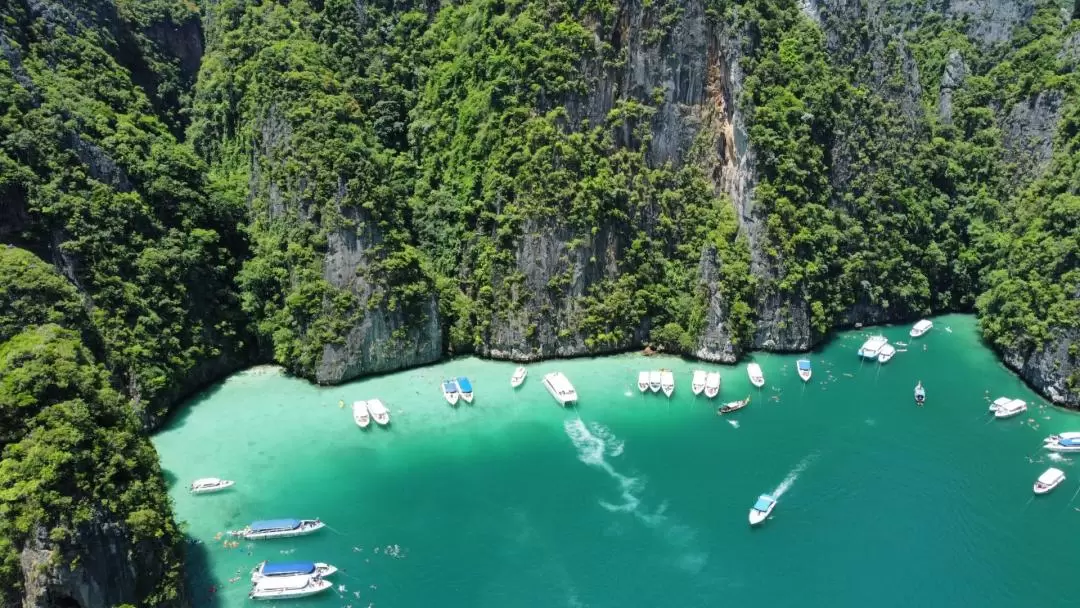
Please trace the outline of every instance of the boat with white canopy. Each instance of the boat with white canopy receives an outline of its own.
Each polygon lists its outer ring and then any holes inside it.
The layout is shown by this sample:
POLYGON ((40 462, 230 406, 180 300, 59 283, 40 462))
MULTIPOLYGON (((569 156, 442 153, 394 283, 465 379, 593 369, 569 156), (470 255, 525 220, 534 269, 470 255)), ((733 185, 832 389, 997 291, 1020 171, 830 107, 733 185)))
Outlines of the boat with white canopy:
POLYGON ((301 575, 327 577, 334 574, 339 570, 334 566, 324 563, 306 561, 276 562, 264 561, 252 570, 251 582, 255 583, 259 580, 266 577, 296 576, 301 575))
POLYGON ((701 394, 705 388, 707 373, 703 370, 694 370, 692 377, 691 388, 692 392, 695 396, 701 394))
POLYGON ((888 362, 896 354, 897 350, 896 348, 889 344, 884 344, 881 348, 878 354, 877 359, 879 363, 883 364, 888 362))
POLYGON ((313 533, 323 528, 325 524, 318 519, 310 520, 292 519, 256 520, 242 530, 230 532, 234 536, 239 536, 249 540, 290 537, 305 535, 313 533))
POLYGON ((933 328, 933 323, 928 320, 924 319, 918 321, 912 328, 909 333, 912 338, 916 338, 922 336, 933 328))
POLYGON ((254 583, 249 594, 249 599, 262 600, 290 599, 311 596, 326 590, 332 587, 332 583, 318 576, 298 575, 291 576, 269 577, 262 578, 254 583))
POLYGON ((1014 400, 1011 397, 999 397, 992 402, 989 407, 989 411, 992 413, 996 412, 998 408, 999 408, 1007 404, 1014 400))
POLYGON ((354 420, 358 427, 364 429, 370 426, 371 419, 366 402, 359 400, 352 403, 352 412, 354 420))
POLYGON ((1001 419, 1013 417, 1027 411, 1027 405, 1025 401, 1018 399, 1012 399, 1007 403, 1000 406, 994 411, 995 418, 1001 419))
POLYGON ((201 478, 194 481, 190 487, 191 494, 201 494, 217 492, 227 489, 233 486, 235 482, 231 480, 227 480, 216 478, 201 478))
POLYGON ((707 398, 715 398, 719 393, 721 385, 721 376, 719 372, 713 371, 715 372, 709 372, 706 377, 705 394, 707 398))
POLYGON ((760 365, 756 363, 750 363, 747 368, 747 372, 751 383, 756 387, 760 388, 765 385, 765 380, 760 365))
POLYGON ((544 375, 543 384, 560 405, 564 407, 577 402, 578 397, 575 389, 566 376, 560 372, 554 372, 544 375))
POLYGON ((366 402, 367 408, 370 412, 376 423, 384 427, 390 423, 390 417, 389 412, 385 405, 378 399, 373 399, 366 402))
POLYGON ((1033 487, 1034 493, 1038 495, 1047 494, 1063 482, 1065 478, 1064 472, 1056 468, 1052 467, 1047 469, 1044 473, 1039 476, 1033 487))
POLYGON ((525 380, 527 376, 527 369, 522 366, 518 366, 515 370, 510 382, 512 388, 516 388, 522 385, 525 380))
POLYGON ((883 336, 873 336, 866 341, 859 349, 858 352, 859 356, 872 359, 877 358, 883 346, 885 346, 889 341, 883 336))

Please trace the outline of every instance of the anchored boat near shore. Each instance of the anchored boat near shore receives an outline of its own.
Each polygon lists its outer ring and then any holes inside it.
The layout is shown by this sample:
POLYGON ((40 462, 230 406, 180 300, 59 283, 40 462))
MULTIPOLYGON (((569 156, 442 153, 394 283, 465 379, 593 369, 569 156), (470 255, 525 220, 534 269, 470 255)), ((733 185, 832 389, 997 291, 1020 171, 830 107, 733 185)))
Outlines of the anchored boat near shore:
POLYGON ((751 383, 756 387, 760 388, 764 386, 765 380, 760 365, 757 363, 750 363, 747 368, 747 372, 751 383))
POLYGON ((275 520, 267 520, 255 521, 242 530, 230 532, 232 536, 239 536, 248 540, 291 537, 311 534, 323 528, 325 524, 318 519, 309 520, 293 519, 277 519, 275 520))
POLYGON ((694 370, 692 377, 691 388, 692 392, 695 396, 701 394, 705 388, 707 373, 703 370, 694 370))
POLYGON ((333 583, 318 576, 298 575, 291 576, 271 577, 263 578, 254 583, 249 594, 249 599, 262 600, 290 599, 311 596, 331 588, 333 583))
POLYGON ((522 385, 525 380, 527 376, 527 369, 522 366, 518 366, 515 370, 510 382, 512 388, 516 388, 522 385))
POLYGON ((706 397, 711 399, 716 397, 720 391, 721 383, 721 376, 719 372, 714 371, 707 374, 705 388, 704 390, 706 397))
POLYGON ((559 404, 565 407, 577 402, 578 397, 575 389, 565 375, 560 372, 552 372, 544 376, 543 383, 548 392, 554 397, 559 404))
POLYGON ((201 494, 218 492, 229 488, 233 486, 235 482, 231 480, 225 480, 217 478, 204 478, 195 480, 191 485, 190 490, 192 494, 201 494))
POLYGON ((799 376, 804 382, 808 382, 811 378, 812 374, 811 362, 807 359, 801 359, 796 362, 797 371, 799 376))
POLYGON ((292 562, 276 562, 264 561, 252 570, 251 581, 254 583, 266 577, 296 576, 301 575, 327 577, 332 575, 338 571, 336 567, 327 563, 298 561, 292 562))
POLYGON ((451 378, 450 380, 445 380, 442 384, 442 391, 445 399, 447 400, 449 404, 453 406, 457 404, 459 398, 459 394, 457 382, 451 378))

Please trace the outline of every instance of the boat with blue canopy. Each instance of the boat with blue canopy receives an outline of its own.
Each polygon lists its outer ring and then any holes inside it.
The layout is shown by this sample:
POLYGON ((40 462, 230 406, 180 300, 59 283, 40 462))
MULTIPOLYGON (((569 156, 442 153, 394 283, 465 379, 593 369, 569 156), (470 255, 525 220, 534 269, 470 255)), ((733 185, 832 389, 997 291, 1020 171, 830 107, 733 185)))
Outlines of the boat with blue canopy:
POLYGON ((323 528, 325 524, 318 519, 309 520, 292 519, 256 520, 242 530, 230 532, 232 535, 242 537, 248 540, 299 536, 312 533, 323 528))
POLYGON ((305 575, 326 577, 335 573, 339 570, 334 566, 324 563, 306 561, 276 562, 264 561, 252 570, 251 581, 254 583, 265 577, 305 575))
POLYGON ((766 520, 777 504, 777 500, 771 495, 764 494, 759 497, 749 513, 749 523, 752 525, 757 525, 766 520))
POLYGON ((461 398, 465 400, 468 404, 473 401, 473 388, 470 381, 467 377, 460 377, 456 379, 461 398))
POLYGON ((456 380, 451 379, 449 380, 445 380, 442 384, 442 390, 444 397, 448 402, 452 406, 457 404, 459 397, 459 388, 456 380))
POLYGON ((1044 447, 1052 451, 1061 452, 1080 452, 1080 432, 1066 432, 1049 436, 1044 441, 1044 447))
POLYGON ((811 379, 812 372, 810 359, 801 359, 796 362, 797 370, 799 377, 805 382, 811 379))

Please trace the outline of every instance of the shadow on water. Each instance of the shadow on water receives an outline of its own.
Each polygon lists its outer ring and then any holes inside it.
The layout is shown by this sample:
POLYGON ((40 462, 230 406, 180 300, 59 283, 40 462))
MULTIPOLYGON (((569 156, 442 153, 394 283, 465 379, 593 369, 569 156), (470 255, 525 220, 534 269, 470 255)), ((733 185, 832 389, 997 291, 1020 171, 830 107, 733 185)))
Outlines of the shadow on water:
POLYGON ((216 590, 213 573, 211 569, 209 549, 207 545, 198 541, 190 536, 186 536, 186 580, 187 594, 191 601, 191 605, 197 608, 220 608, 223 603, 216 590))
POLYGON ((170 491, 174 488, 178 481, 178 477, 172 472, 168 469, 162 467, 162 475, 164 480, 166 484, 166 490, 170 491))
POLYGON ((184 425, 196 407, 209 400, 222 389, 224 382, 223 380, 202 391, 173 409, 167 416, 159 431, 166 431, 175 430, 184 426, 184 425))

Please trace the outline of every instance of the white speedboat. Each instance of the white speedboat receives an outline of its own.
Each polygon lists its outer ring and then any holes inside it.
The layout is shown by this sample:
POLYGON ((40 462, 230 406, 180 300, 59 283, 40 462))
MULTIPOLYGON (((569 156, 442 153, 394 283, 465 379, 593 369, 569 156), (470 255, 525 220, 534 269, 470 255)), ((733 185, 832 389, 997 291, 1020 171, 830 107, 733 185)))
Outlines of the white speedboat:
POLYGON ((310 534, 324 528, 325 524, 318 519, 311 520, 289 519, 278 519, 276 520, 265 520, 253 522, 243 530, 230 532, 234 536, 239 536, 249 540, 290 537, 310 534))
POLYGON ((442 390, 444 397, 448 402, 452 406, 457 404, 459 397, 459 393, 457 384, 455 380, 445 380, 442 384, 442 390))
POLYGON ((525 380, 527 376, 527 369, 522 366, 518 366, 515 370, 510 382, 512 388, 516 388, 522 385, 525 380))
POLYGON ((384 427, 390 423, 390 417, 389 412, 385 405, 378 399, 373 399, 366 402, 367 408, 370 412, 376 423, 384 427))
POLYGON ((1038 495, 1047 494, 1063 482, 1065 478, 1064 472, 1057 468, 1051 467, 1039 476, 1033 487, 1034 493, 1038 495))
POLYGON ((872 359, 877 358, 883 346, 885 346, 889 341, 883 336, 873 336, 866 341, 859 349, 858 352, 859 356, 872 359))
POLYGON ((706 377, 706 382, 704 391, 707 398, 715 398, 719 393, 721 385, 721 379, 720 372, 709 372, 706 377))
POLYGON ((691 386, 692 392, 695 396, 701 394, 705 388, 707 373, 703 370, 695 370, 693 373, 691 386))
POLYGON ((331 582, 318 576, 294 575, 295 576, 264 577, 254 583, 249 594, 249 599, 264 600, 290 599, 311 596, 326 590, 333 586, 331 582))
POLYGON ((879 363, 886 363, 896 354, 897 350, 896 348, 889 344, 884 344, 881 348, 877 357, 879 363))
POLYGON ((667 397, 671 397, 675 389, 675 384, 673 372, 669 370, 661 370, 661 387, 663 392, 667 397))
POLYGON ((553 372, 545 375, 543 379, 543 384, 560 405, 565 406, 576 403, 578 398, 576 391, 565 375, 560 372, 553 372))
POLYGON ((661 370, 653 370, 649 372, 649 387, 652 392, 656 392, 660 391, 661 387, 661 370))
POLYGON ((1049 436, 1044 441, 1044 448, 1058 452, 1080 452, 1080 432, 1067 432, 1049 436))
POLYGON ((467 377, 458 377, 456 380, 461 398, 468 403, 472 403, 473 399, 473 388, 470 381, 467 377))
POLYGON ((809 381, 812 375, 811 360, 801 359, 796 362, 797 371, 800 378, 805 382, 809 381))
POLYGON ((648 391, 650 387, 649 383, 649 379, 650 373, 647 371, 640 371, 637 384, 640 392, 644 392, 648 391))
POLYGON ((920 380, 914 390, 914 398, 917 404, 921 407, 924 403, 926 398, 926 393, 924 388, 920 380))
POLYGON ((299 576, 298 575, 317 576, 325 578, 334 574, 338 571, 337 567, 324 563, 295 561, 297 562, 276 562, 264 561, 252 570, 251 582, 254 583, 266 577, 299 576))
POLYGON ((994 413, 995 417, 1000 419, 1009 418, 1021 414, 1027 410, 1027 405, 1025 401, 1018 399, 1013 399, 997 408, 994 413))
POLYGON ((217 478, 202 478, 194 481, 190 487, 190 493, 195 494, 213 493, 224 490, 233 486, 235 482, 230 480, 226 480, 217 478))
POLYGON ((718 414, 726 414, 734 412, 747 406, 750 402, 750 396, 749 396, 743 400, 730 402, 722 406, 718 409, 718 414))
POLYGON ((933 328, 933 323, 928 320, 924 319, 917 322, 912 328, 909 333, 912 338, 916 338, 922 336, 933 328))
POLYGON ((777 504, 777 500, 770 495, 762 494, 749 512, 749 521, 750 525, 757 525, 765 521, 771 513, 777 504))
POLYGON ((765 380, 760 365, 756 363, 750 363, 747 368, 747 371, 750 381, 754 386, 759 388, 765 385, 765 380))
POLYGON ((371 419, 366 401, 357 400, 352 405, 352 410, 354 421, 360 428, 368 428, 370 424, 371 419))
POLYGON ((998 408, 999 408, 1010 403, 1014 399, 1007 397, 999 397, 992 402, 989 407, 989 411, 992 413, 996 412, 998 408))

